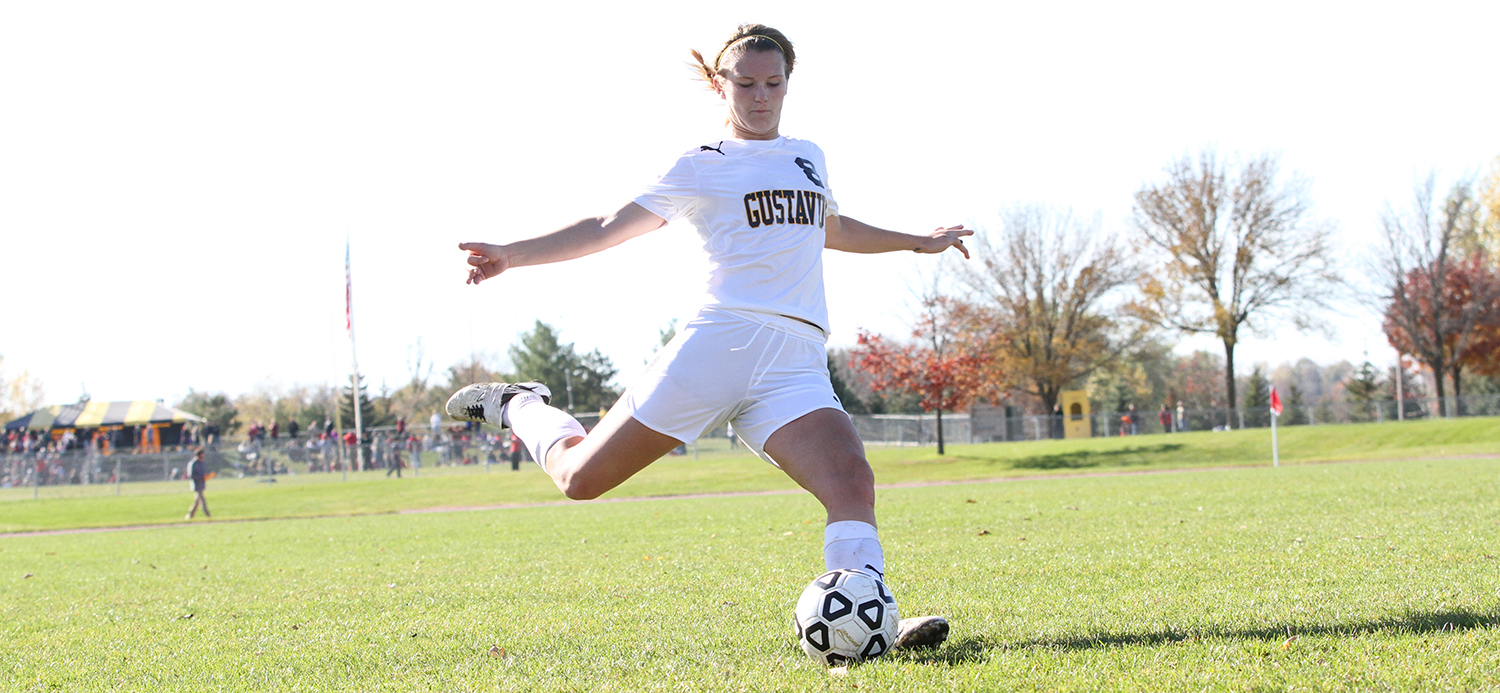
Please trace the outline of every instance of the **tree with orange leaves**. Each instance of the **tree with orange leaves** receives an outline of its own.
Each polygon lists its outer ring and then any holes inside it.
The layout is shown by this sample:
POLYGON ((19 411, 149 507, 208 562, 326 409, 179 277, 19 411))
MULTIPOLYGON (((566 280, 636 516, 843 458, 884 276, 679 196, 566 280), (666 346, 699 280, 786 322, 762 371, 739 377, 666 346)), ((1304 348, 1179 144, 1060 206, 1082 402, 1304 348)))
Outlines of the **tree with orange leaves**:
POLYGON ((942 297, 930 296, 923 299, 923 315, 912 336, 918 341, 905 344, 893 343, 882 336, 860 330, 850 365, 872 375, 871 388, 877 391, 893 390, 921 396, 920 407, 936 414, 938 455, 946 454, 941 412, 965 407, 985 386, 982 370, 989 357, 972 348, 963 337, 963 322, 955 317, 963 311, 961 304, 942 297))
POLYGON ((1461 373, 1466 366, 1487 374, 1500 368, 1496 361, 1496 330, 1500 330, 1500 274, 1481 248, 1464 254, 1462 248, 1473 248, 1481 215, 1468 183, 1459 183, 1442 203, 1435 208, 1434 183, 1431 177, 1417 189, 1413 211, 1406 216, 1387 211, 1382 220, 1386 247, 1377 267, 1385 304, 1383 327, 1392 346, 1402 353, 1411 355, 1433 371, 1436 393, 1448 416, 1444 378, 1451 377, 1455 397, 1461 396, 1461 373))

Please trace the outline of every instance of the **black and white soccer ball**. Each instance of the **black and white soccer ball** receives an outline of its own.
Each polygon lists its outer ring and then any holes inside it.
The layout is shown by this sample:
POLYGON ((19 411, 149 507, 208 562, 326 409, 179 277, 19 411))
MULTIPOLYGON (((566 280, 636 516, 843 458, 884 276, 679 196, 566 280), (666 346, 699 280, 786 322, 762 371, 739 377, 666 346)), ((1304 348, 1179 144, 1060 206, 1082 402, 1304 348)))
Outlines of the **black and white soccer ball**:
POLYGON ((827 572, 812 581, 801 594, 794 611, 794 623, 800 645, 806 654, 828 666, 839 666, 850 662, 877 657, 888 651, 897 636, 899 619, 895 599, 878 574, 861 570, 840 569, 827 572))

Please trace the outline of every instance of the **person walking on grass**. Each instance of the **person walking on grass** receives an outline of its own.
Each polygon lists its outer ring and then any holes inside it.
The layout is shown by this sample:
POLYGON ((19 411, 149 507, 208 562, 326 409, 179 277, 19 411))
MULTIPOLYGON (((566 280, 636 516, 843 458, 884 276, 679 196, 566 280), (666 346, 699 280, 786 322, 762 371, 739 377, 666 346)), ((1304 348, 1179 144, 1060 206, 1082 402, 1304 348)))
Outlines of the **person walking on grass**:
MULTIPOLYGON (((544 235, 505 244, 466 242, 469 285, 489 281, 514 268, 560 262, 596 253, 681 219, 695 227, 711 263, 704 305, 590 433, 566 412, 550 406, 550 389, 540 382, 472 384, 455 393, 445 406, 451 418, 510 427, 563 493, 571 499, 595 499, 683 444, 729 423, 750 450, 783 471, 818 500, 827 512, 824 552, 826 568, 868 570, 883 576, 886 568, 876 526, 874 480, 858 434, 831 387, 825 348, 829 330, 821 263, 824 248, 854 253, 914 252, 936 254, 952 248, 969 257, 962 239, 974 232, 957 225, 918 235, 886 230, 843 215, 834 196, 823 151, 811 142, 782 136, 778 128, 795 60, 793 45, 781 32, 761 24, 741 25, 710 62, 693 52, 701 77, 728 108, 727 133, 684 153, 670 170, 635 199, 609 214, 585 219, 544 235)), ((947 637, 949 625, 941 616, 903 619, 895 647, 936 646, 947 637)))
POLYGON ((194 502, 186 516, 188 520, 193 519, 197 511, 201 506, 205 517, 212 517, 205 497, 206 479, 207 472, 204 458, 205 452, 203 447, 197 447, 194 452, 194 457, 188 465, 187 475, 191 480, 195 494, 194 502))
POLYGON ((382 439, 380 445, 386 449, 386 457, 388 465, 387 478, 393 473, 400 479, 403 462, 400 453, 400 449, 395 442, 382 439))

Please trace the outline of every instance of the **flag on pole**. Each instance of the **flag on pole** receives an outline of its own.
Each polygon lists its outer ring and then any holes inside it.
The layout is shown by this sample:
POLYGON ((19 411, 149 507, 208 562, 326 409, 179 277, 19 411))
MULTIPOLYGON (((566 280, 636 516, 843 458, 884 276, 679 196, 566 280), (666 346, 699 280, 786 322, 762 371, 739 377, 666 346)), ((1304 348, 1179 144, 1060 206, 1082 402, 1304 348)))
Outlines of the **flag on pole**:
POLYGON ((1270 393, 1270 411, 1276 416, 1280 416, 1283 411, 1283 406, 1277 390, 1272 386, 1270 393))
POLYGON ((346 331, 352 333, 352 280, 350 262, 350 248, 348 239, 346 237, 346 255, 345 259, 346 281, 346 331))

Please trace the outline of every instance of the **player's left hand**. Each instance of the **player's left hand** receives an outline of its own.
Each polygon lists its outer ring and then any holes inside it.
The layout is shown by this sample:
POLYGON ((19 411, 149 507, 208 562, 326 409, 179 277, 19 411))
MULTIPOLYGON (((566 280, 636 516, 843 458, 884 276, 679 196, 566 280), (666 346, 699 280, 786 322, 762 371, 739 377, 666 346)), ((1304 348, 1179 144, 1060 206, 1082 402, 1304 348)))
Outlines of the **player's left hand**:
POLYGON ((951 247, 962 253, 965 259, 969 259, 970 255, 961 238, 973 235, 975 231, 967 229, 962 225, 944 228, 939 228, 926 237, 915 251, 929 254, 940 253, 951 247))
POLYGON ((509 268, 511 263, 504 246, 484 243, 469 242, 459 244, 459 249, 468 251, 467 263, 470 267, 466 280, 466 284, 478 284, 483 280, 495 277, 509 268))

